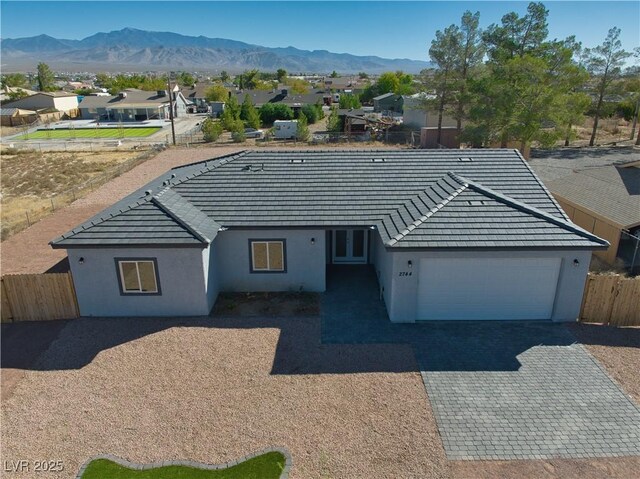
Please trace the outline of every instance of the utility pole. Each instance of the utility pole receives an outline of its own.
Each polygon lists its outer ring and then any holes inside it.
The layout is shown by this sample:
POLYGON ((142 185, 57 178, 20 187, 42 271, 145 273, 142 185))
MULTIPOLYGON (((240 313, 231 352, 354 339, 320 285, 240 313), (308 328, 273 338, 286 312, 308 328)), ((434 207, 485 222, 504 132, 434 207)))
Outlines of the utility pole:
POLYGON ((171 77, 169 72, 168 77, 167 83, 169 99, 169 116, 171 124, 172 136, 173 145, 176 146, 176 142, 174 122, 173 107, 173 93, 171 87, 171 77))

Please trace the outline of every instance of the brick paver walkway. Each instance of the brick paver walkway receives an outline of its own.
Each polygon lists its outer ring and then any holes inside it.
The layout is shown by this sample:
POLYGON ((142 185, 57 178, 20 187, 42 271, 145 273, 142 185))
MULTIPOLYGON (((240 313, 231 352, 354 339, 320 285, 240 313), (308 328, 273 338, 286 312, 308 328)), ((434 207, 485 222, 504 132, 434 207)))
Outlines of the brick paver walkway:
POLYGON ((337 267, 329 271, 327 290, 322 303, 322 342, 327 343, 408 343, 413 347, 448 459, 523 459, 607 457, 640 454, 640 409, 610 378, 597 362, 573 337, 564 325, 547 322, 461 321, 424 322, 413 324, 391 324, 380 300, 375 273, 371 267, 337 267))

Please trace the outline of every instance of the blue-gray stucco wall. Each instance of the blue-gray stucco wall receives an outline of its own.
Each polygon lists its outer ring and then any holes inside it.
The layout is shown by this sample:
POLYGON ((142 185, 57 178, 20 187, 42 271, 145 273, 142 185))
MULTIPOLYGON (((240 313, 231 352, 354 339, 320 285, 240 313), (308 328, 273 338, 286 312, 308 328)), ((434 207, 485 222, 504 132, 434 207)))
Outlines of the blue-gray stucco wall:
POLYGON ((213 304, 207 293, 207 279, 211 285, 216 283, 215 274, 212 279, 205 271, 208 262, 208 249, 192 248, 131 248, 89 249, 82 248, 67 250, 80 310, 81 316, 196 316, 208 314, 210 310, 209 303, 213 304), (121 295, 116 267, 115 258, 156 258, 161 295, 121 295), (83 262, 78 262, 82 256, 83 262))

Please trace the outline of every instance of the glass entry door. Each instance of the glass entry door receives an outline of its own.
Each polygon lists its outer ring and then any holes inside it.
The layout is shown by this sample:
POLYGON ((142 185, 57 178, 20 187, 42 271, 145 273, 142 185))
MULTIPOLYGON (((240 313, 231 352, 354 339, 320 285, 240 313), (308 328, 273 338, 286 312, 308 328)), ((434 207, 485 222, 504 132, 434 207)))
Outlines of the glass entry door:
POLYGON ((366 230, 360 229, 344 229, 333 231, 333 263, 367 263, 367 234, 366 230))

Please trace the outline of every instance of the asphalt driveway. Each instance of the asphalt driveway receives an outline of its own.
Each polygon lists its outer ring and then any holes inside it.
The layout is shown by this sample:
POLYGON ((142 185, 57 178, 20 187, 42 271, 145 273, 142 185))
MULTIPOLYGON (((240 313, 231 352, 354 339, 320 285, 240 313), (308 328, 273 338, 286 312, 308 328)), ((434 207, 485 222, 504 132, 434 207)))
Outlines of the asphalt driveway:
POLYGON ((426 322, 415 324, 391 324, 379 299, 377 282, 373 269, 361 266, 330 269, 327 290, 323 300, 322 327, 322 343, 406 343, 412 346, 438 425, 448 459, 522 459, 604 457, 640 455, 640 409, 618 386, 583 347, 577 343, 565 325, 546 322, 426 322))

